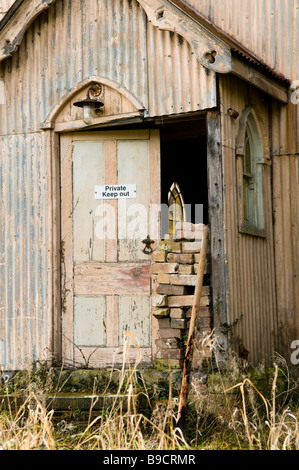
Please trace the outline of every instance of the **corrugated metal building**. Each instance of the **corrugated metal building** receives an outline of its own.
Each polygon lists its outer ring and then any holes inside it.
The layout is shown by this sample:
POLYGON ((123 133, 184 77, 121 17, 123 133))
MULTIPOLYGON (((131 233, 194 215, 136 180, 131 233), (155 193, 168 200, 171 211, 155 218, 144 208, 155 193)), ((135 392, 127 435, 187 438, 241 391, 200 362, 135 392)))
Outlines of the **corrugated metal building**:
MULTIPOLYGON (((87 322, 81 319, 78 305, 90 312, 90 323, 96 318, 101 324, 100 355, 96 354, 96 366, 106 366, 120 344, 119 337, 136 310, 144 311, 144 318, 135 317, 136 333, 149 328, 152 339, 142 339, 142 353, 146 362, 152 362, 156 330, 155 323, 147 322, 149 289, 148 278, 139 279, 140 272, 147 273, 148 257, 136 256, 136 246, 104 239, 105 255, 86 232, 90 249, 83 257, 73 248, 75 215, 82 208, 68 195, 76 195, 77 168, 85 185, 92 181, 92 173, 79 163, 89 155, 100 156, 106 178, 96 184, 135 184, 144 171, 144 180, 140 185, 148 188, 148 199, 137 196, 137 203, 159 205, 166 175, 161 172, 160 142, 179 138, 186 143, 189 138, 206 138, 206 149, 196 159, 200 165, 199 186, 202 172, 206 171, 211 237, 213 316, 216 332, 222 335, 221 324, 236 324, 234 335, 249 350, 252 363, 270 358, 276 350, 289 357, 291 343, 299 333, 298 244, 298 127, 295 123, 299 108, 290 102, 290 82, 297 78, 298 1, 271 1, 221 0, 217 1, 115 0, 1 1, 1 12, 6 14, 0 24, 0 76, 5 89, 5 105, 0 106, 1 157, 0 162, 1 216, 0 247, 0 363, 9 370, 25 368, 30 362, 56 356, 74 362, 83 346, 87 358, 96 342, 75 344, 87 322), (264 233, 241 231, 240 166, 243 153, 238 151, 249 104, 256 120, 264 150, 262 169, 264 233), (82 118, 82 109, 73 106, 96 83, 105 105, 88 125, 82 118), (123 267, 140 280, 139 287, 115 283, 123 267), (136 154, 144 154, 144 167, 137 172, 136 154), (102 270, 111 284, 93 274, 102 270), (130 162, 131 175, 126 168, 126 160, 130 162), (92 291, 92 284, 102 285, 92 291)), ((106 205, 121 214, 121 202, 112 201, 106 205)), ((195 179, 194 160, 184 159, 195 179)))
MULTIPOLYGON (((279 107, 274 102, 269 111, 272 129, 270 139, 272 159, 273 222, 274 264, 270 269, 275 269, 275 288, 270 299, 260 297, 265 305, 256 305, 257 298, 252 291, 251 302, 247 308, 255 311, 250 315, 248 310, 248 321, 242 333, 247 344, 252 342, 245 332, 252 338, 258 333, 251 329, 260 329, 260 323, 254 320, 254 316, 260 318, 267 309, 277 308, 277 335, 282 353, 288 358, 292 341, 298 337, 299 287, 298 275, 299 263, 299 249, 298 234, 299 228, 298 205, 298 193, 299 181, 298 176, 299 126, 299 106, 293 104, 290 97, 288 106, 279 107)), ((248 53, 293 82, 299 78, 299 57, 298 53, 299 35, 299 0, 244 0, 240 1, 230 0, 208 1, 202 0, 188 0, 182 2, 190 8, 190 14, 197 13, 205 16, 208 20, 244 46, 244 56, 248 53)), ((239 318, 244 300, 244 293, 249 290, 261 269, 253 263, 250 270, 248 263, 255 259, 251 255, 245 258, 241 251, 231 259, 231 271, 230 292, 233 292, 231 303, 231 322, 239 318), (239 278, 233 258, 237 264, 242 260, 240 276, 245 276, 238 295, 233 287, 239 278)), ((262 266, 267 267, 259 252, 257 257, 262 266)), ((234 150, 234 139, 229 146, 234 150)), ((226 95, 228 105, 231 99, 226 95)), ((233 226, 230 219, 229 226, 233 226)), ((261 335, 260 342, 264 341, 261 335)))

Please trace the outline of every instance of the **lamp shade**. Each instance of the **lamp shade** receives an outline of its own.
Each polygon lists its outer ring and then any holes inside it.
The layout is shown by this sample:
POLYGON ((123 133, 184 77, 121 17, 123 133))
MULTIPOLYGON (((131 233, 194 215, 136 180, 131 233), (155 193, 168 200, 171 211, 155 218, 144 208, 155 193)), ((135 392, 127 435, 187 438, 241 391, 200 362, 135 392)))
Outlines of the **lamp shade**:
POLYGON ((83 108, 83 119, 85 123, 90 125, 94 122, 95 114, 95 110, 100 108, 104 106, 104 104, 102 101, 94 99, 86 98, 86 99, 78 101, 74 103, 74 106, 78 107, 83 108))

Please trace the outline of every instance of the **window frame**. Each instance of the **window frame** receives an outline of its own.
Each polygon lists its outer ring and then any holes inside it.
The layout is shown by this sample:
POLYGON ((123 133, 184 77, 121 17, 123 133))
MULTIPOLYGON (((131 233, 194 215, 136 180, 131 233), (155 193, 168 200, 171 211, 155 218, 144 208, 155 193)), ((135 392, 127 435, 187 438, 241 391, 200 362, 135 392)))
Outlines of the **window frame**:
POLYGON ((169 226, 168 230, 170 236, 174 236, 176 228, 176 223, 186 221, 186 217, 185 202, 179 185, 176 181, 171 184, 168 194, 168 205, 169 209, 168 222, 169 226), (181 216, 179 220, 177 219, 178 212, 181 212, 181 216))
POLYGON ((243 119, 240 124, 240 131, 238 137, 239 141, 241 136, 242 142, 237 143, 237 168, 238 186, 239 202, 238 206, 239 214, 239 224, 238 228, 240 233, 259 237, 266 238, 267 234, 265 228, 264 199, 264 184, 263 167, 265 163, 265 152, 263 144, 263 139, 261 134, 259 125, 251 107, 246 109, 243 115, 243 119), (250 152, 249 158, 250 160, 250 172, 244 171, 244 164, 247 157, 248 147, 250 152), (247 193, 252 190, 251 201, 244 198, 246 197, 244 185, 246 178, 248 182, 247 193), (245 208, 247 204, 251 204, 251 208, 247 207, 247 215, 245 208))

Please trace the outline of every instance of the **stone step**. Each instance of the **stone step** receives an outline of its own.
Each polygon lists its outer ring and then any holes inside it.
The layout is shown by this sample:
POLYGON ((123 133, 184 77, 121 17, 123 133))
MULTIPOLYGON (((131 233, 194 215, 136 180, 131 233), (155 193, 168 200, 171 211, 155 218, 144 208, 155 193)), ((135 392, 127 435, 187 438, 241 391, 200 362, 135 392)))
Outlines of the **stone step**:
MULTIPOLYGON (((47 410, 54 410, 54 412, 66 411, 70 412, 79 411, 90 411, 88 410, 98 411, 108 407, 115 406, 121 403, 123 408, 126 408, 128 397, 126 394, 118 394, 97 395, 75 392, 71 392, 69 393, 63 393, 39 395, 36 397, 47 410)), ((1 410, 9 410, 7 409, 17 410, 28 401, 28 397, 24 395, 14 396, 16 395, 5 395, 0 397, 1 410)))
POLYGON ((50 394, 44 397, 44 406, 48 409, 52 409, 55 411, 66 411, 64 410, 73 411, 88 411, 92 408, 93 411, 98 411, 111 406, 119 404, 121 402, 126 406, 128 395, 124 394, 116 395, 92 395, 81 393, 57 393, 59 394, 52 395, 50 394))

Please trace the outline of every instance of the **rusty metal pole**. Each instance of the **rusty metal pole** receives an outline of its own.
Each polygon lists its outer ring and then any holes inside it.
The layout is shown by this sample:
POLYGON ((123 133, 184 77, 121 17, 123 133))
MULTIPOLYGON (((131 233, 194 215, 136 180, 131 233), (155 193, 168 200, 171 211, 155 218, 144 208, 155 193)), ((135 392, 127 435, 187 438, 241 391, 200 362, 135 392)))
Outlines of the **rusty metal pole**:
POLYGON ((177 420, 177 427, 183 431, 185 424, 185 420, 187 409, 188 393, 189 395, 190 378, 194 348, 194 342, 198 317, 200 305, 201 294, 203 282, 206 257, 208 248, 209 238, 209 227, 205 225, 203 235, 203 240, 198 267, 194 297, 187 344, 184 363, 183 373, 180 396, 179 406, 177 420))

